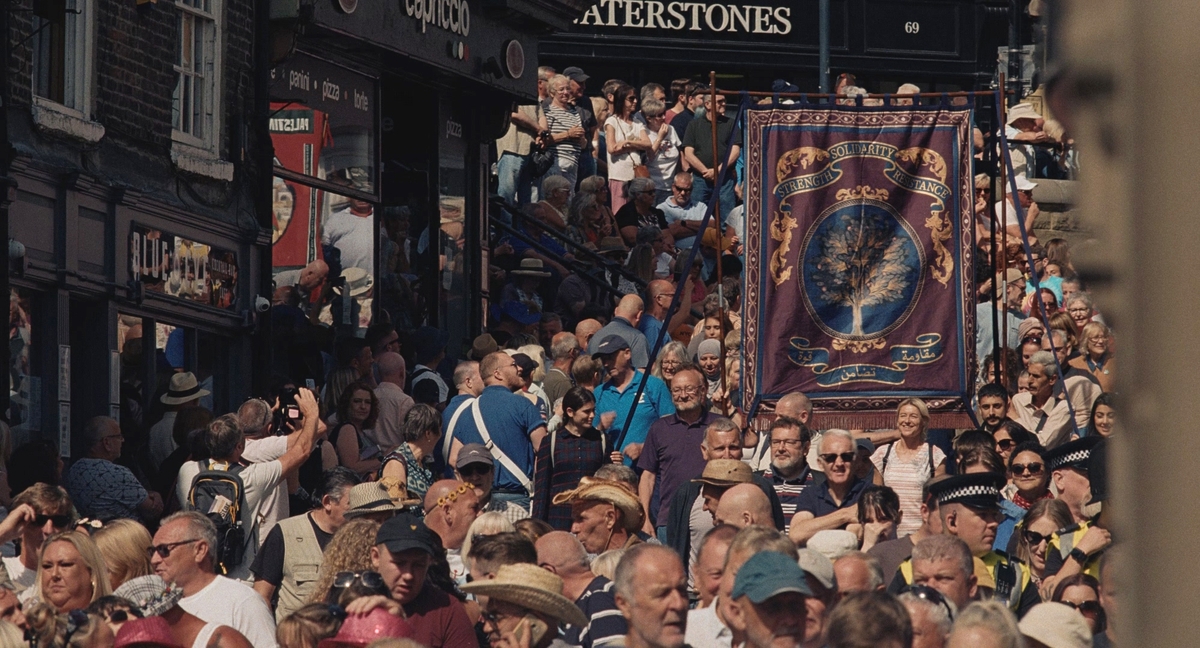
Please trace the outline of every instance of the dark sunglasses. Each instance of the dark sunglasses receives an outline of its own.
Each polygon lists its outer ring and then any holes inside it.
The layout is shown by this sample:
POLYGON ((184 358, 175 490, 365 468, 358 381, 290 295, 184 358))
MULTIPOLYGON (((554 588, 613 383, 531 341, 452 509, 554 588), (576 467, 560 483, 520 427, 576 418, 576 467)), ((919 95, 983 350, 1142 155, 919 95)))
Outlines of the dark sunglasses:
POLYGON ((200 539, 191 539, 188 540, 151 546, 147 548, 147 555, 152 558, 156 553, 161 559, 166 559, 176 547, 196 542, 200 539))
POLYGON ((356 582, 360 582, 367 588, 376 590, 385 589, 385 584, 381 575, 375 571, 368 570, 360 572, 343 571, 336 574, 333 587, 339 589, 344 589, 350 587, 356 582))
POLYGON ((1042 336, 1038 335, 1031 335, 1021 339, 1021 343, 1024 344, 1032 342, 1039 344, 1042 342, 1042 336))
POLYGON ((686 187, 673 186, 673 190, 683 193, 687 193, 692 192, 693 188, 691 187, 686 187))
POLYGON ((936 605, 941 605, 945 610, 951 622, 954 617, 954 613, 946 599, 940 592, 926 585, 914 584, 910 584, 900 590, 900 594, 910 593, 919 598, 930 602, 936 605))
POLYGON ((464 477, 482 476, 492 471, 494 467, 481 463, 473 463, 458 469, 459 474, 464 477))
POLYGON ((1024 530, 1022 534, 1025 540, 1031 547, 1039 545, 1043 542, 1047 542, 1051 538, 1052 534, 1042 534, 1029 530, 1024 530))
POLYGON ((1015 463, 1011 465, 1011 472, 1014 474, 1024 474, 1027 472, 1033 475, 1037 475, 1042 473, 1044 468, 1044 464, 1040 462, 1033 462, 1035 463, 1023 464, 1015 463))
POLYGON ((1015 445, 1015 442, 1011 439, 1002 439, 996 441, 996 444, 999 449, 1003 451, 1007 451, 1015 445))
POLYGON ((854 452, 846 452, 840 454, 832 453, 822 454, 818 457, 827 464, 833 465, 839 456, 844 463, 851 463, 858 455, 854 452))
POLYGON ((34 521, 35 526, 40 527, 45 525, 48 521, 52 523, 54 527, 63 528, 69 525, 71 519, 69 515, 42 515, 40 514, 35 516, 34 521))
POLYGON ((1058 601, 1061 603, 1077 610, 1086 617, 1094 618, 1099 616, 1102 611, 1102 608, 1099 602, 1095 600, 1090 600, 1080 603, 1076 603, 1065 601, 1058 601))

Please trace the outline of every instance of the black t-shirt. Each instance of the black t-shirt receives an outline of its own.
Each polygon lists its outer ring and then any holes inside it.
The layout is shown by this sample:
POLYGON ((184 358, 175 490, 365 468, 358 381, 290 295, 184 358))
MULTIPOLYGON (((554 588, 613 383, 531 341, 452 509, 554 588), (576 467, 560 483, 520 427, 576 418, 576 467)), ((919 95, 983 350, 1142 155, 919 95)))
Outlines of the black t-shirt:
MULTIPOLYGON (((278 588, 283 583, 283 574, 285 543, 281 528, 277 523, 269 532, 253 562, 251 568, 256 580, 263 580, 278 588)), ((306 516, 311 525, 317 540, 319 548, 323 552, 334 535, 324 532, 314 521, 310 512, 306 516)))
POLYGON ((650 214, 643 216, 637 212, 634 202, 630 201, 621 207, 614 216, 619 229, 627 227, 635 227, 639 228, 644 226, 653 225, 660 227, 663 231, 667 230, 668 226, 664 213, 657 207, 652 208, 650 214))

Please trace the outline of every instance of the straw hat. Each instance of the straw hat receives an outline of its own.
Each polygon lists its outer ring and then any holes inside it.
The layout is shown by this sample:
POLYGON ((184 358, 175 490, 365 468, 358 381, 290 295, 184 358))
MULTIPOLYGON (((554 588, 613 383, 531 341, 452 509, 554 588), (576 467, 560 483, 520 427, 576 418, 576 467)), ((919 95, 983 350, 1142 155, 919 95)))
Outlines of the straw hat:
POLYGON ((386 486, 378 482, 365 482, 352 487, 350 491, 348 506, 344 516, 349 519, 374 513, 387 512, 398 512, 404 510, 408 507, 420 504, 420 500, 413 499, 394 502, 386 486))
POLYGON ((537 277, 548 277, 552 274, 545 270, 543 260, 534 258, 526 258, 521 260, 519 269, 514 270, 509 273, 511 275, 537 277))
POLYGON ((167 405, 177 405, 189 402, 210 394, 212 392, 200 388, 197 380, 194 374, 190 372, 183 372, 171 375, 168 392, 160 397, 160 401, 167 405))
POLYGON ((1021 103, 1012 107, 1008 112, 1006 121, 1007 125, 1012 125, 1019 120, 1026 119, 1036 120, 1042 117, 1030 103, 1021 103))
POLYGON ((603 237, 600 241, 596 252, 601 255, 616 252, 626 253, 627 250, 621 238, 617 237, 603 237))
POLYGON ((738 459, 714 459, 707 462, 701 476, 691 481, 719 487, 729 487, 739 484, 752 482, 752 472, 748 464, 738 459))
POLYGON ((632 531, 639 529, 643 526, 644 514, 640 501, 629 485, 620 481, 582 477, 578 488, 560 493, 553 498, 553 504, 557 505, 586 500, 595 500, 611 504, 621 511, 624 525, 627 530, 632 531))
MULTIPOLYGON (((341 276, 345 281, 345 285, 349 287, 351 297, 356 297, 364 294, 370 291, 373 286, 373 278, 366 270, 356 267, 351 267, 343 270, 341 276)), ((343 291, 341 286, 333 287, 333 292, 340 295, 343 291)))
POLYGON ((564 623, 580 628, 587 626, 590 620, 573 602, 562 595, 563 582, 558 576, 533 564, 519 563, 501 566, 492 580, 483 580, 465 584, 461 588, 464 592, 484 596, 509 603, 550 616, 564 623))

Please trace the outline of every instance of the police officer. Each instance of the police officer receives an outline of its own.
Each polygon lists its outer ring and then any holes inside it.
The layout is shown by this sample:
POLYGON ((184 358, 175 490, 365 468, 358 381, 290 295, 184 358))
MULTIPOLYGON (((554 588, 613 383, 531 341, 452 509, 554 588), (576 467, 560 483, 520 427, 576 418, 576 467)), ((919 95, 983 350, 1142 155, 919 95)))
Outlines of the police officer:
MULTIPOLYGON (((993 598, 1004 603, 1019 616, 1041 601, 1036 587, 1032 582, 1030 571, 1024 564, 992 549, 1002 515, 1000 508, 1000 491, 1004 484, 1004 478, 994 473, 973 473, 950 477, 928 486, 930 496, 937 500, 944 534, 954 536, 966 543, 975 559, 981 598, 993 598)), ((895 592, 912 582, 912 558, 902 563, 889 589, 895 592)))
MULTIPOLYGON (((1047 546, 1045 576, 1042 591, 1052 591, 1060 580, 1081 572, 1099 578, 1100 559, 1104 551, 1112 542, 1107 522, 1111 515, 1106 514, 1109 507, 1104 506, 1089 519, 1058 531, 1051 536, 1047 546)), ((1052 470, 1072 469, 1085 475, 1089 479, 1090 499, 1086 508, 1089 513, 1107 499, 1106 457, 1108 443, 1099 437, 1086 437, 1060 447, 1049 454, 1047 460, 1052 470)))

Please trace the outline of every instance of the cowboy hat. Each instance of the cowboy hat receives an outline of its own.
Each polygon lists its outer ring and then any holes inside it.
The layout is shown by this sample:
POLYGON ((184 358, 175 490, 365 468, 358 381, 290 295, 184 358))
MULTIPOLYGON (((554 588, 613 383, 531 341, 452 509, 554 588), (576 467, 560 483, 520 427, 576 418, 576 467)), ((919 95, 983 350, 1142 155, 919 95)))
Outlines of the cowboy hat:
MULTIPOLYGON (((340 276, 344 279, 345 285, 349 287, 351 297, 356 297, 364 294, 370 291, 373 286, 373 278, 366 270, 356 267, 351 267, 343 270, 340 276)), ((338 295, 342 294, 342 286, 335 286, 332 291, 338 295)))
POLYGON ((550 272, 544 270, 544 265, 542 259, 531 258, 527 258, 521 260, 519 269, 513 270, 508 274, 521 276, 542 277, 547 277, 552 276, 550 272))
POLYGON ((1010 126, 1016 122, 1023 119, 1029 119, 1034 120, 1042 118, 1042 115, 1038 114, 1034 107, 1028 103, 1021 103, 1014 106, 1009 110, 1006 121, 1006 124, 1010 126))
POLYGON ((587 626, 590 620, 573 602, 562 595, 563 583, 560 577, 535 565, 526 563, 518 563, 501 566, 492 580, 482 580, 462 585, 461 589, 465 592, 513 604, 554 618, 564 623, 580 628, 587 626))
POLYGON ((209 390, 201 389, 194 374, 190 372, 182 372, 171 375, 168 392, 159 398, 162 403, 168 405, 177 405, 189 402, 210 394, 209 390))
POLYGON ((397 502, 393 500, 386 486, 378 482, 368 482, 355 485, 351 488, 349 496, 348 507, 344 514, 346 518, 353 518, 375 513, 388 512, 397 512, 405 510, 411 506, 419 505, 421 500, 411 499, 405 499, 397 502))
POLYGON ((622 512, 623 523, 626 529, 632 531, 639 529, 643 526, 644 514, 640 501, 629 485, 621 481, 583 477, 577 488, 559 493, 552 499, 555 505, 587 500, 601 501, 612 505, 622 512))

